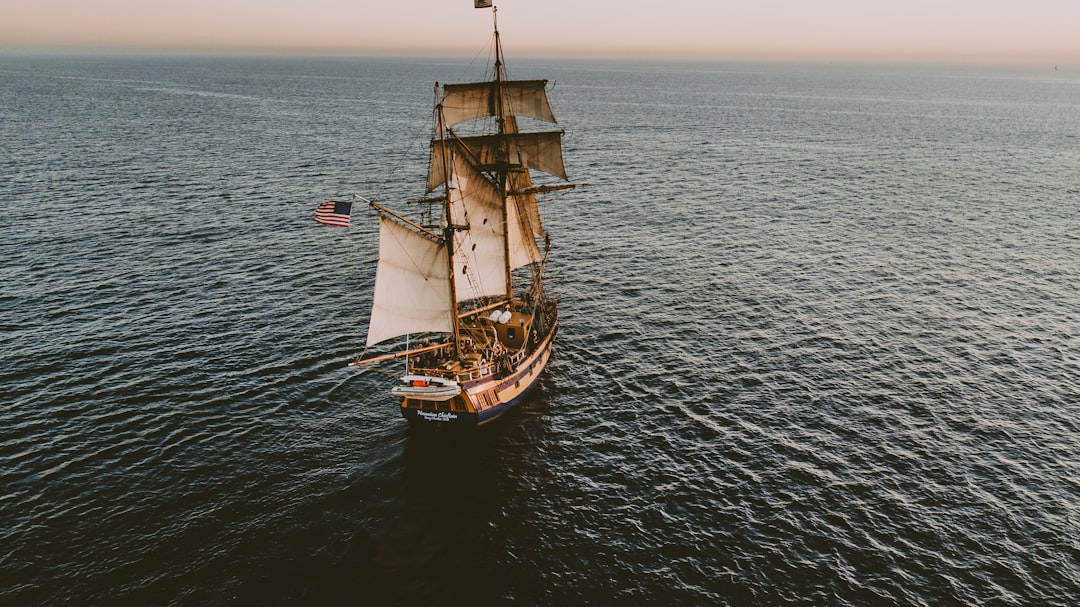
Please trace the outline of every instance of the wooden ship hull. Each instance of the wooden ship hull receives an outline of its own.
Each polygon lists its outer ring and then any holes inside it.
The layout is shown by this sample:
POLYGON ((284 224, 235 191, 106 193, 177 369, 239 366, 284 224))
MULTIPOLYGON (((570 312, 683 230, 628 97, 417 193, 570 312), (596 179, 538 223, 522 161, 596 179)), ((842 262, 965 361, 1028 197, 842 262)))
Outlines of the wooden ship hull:
POLYGON ((480 376, 475 379, 464 379, 461 383, 461 392, 447 401, 427 400, 420 397, 403 397, 401 405, 402 416, 415 426, 448 426, 466 429, 479 428, 507 413, 522 402, 536 382, 551 356, 552 346, 556 331, 552 331, 534 351, 519 353, 515 358, 515 367, 509 372, 500 372, 496 369, 476 369, 480 376))
POLYGON ((449 344, 410 358, 402 386, 394 392, 401 396, 401 415, 414 426, 477 428, 494 421, 513 409, 523 401, 548 363, 558 329, 556 302, 549 300, 542 310, 534 312, 523 302, 517 301, 506 310, 496 310, 489 318, 476 313, 464 320, 456 357, 449 344), (458 392, 446 398, 446 392, 437 388, 448 385, 456 386, 458 392), (495 319, 501 313, 505 319, 504 323, 495 319))

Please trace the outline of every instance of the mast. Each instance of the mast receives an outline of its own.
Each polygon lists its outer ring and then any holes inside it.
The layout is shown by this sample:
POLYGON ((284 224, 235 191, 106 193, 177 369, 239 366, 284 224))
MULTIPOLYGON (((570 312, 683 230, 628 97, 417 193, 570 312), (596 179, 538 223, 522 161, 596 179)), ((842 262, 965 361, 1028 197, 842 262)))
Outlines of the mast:
MULTIPOLYGON (((507 301, 513 301, 513 282, 510 258, 509 225, 509 215, 507 207, 507 199, 509 168, 509 156, 508 143, 505 138, 507 131, 507 117, 505 113, 503 94, 503 84, 504 76, 501 40, 497 25, 497 7, 493 7, 493 18, 495 49, 495 63, 494 67, 495 87, 495 97, 499 138, 497 164, 498 184, 502 206, 501 217, 502 224, 507 227, 504 231, 504 261, 505 290, 507 301)), ((516 120, 512 128, 516 133, 516 120)))
MULTIPOLYGON (((450 154, 444 151, 442 159, 444 173, 447 177, 444 181, 444 188, 443 215, 446 219, 443 229, 443 239, 447 247, 447 259, 450 290, 449 294, 450 308, 453 312, 452 335, 451 343, 455 356, 460 355, 459 347, 460 339, 460 320, 457 311, 457 296, 455 280, 455 263, 454 230, 457 228, 453 225, 451 211, 451 184, 449 164, 450 154)), ((446 150, 446 131, 442 104, 439 93, 439 83, 435 82, 435 88, 437 131, 441 138, 440 145, 446 150)))
MULTIPOLYGON (((503 78, 502 69, 502 63, 503 55, 501 47, 501 40, 497 25, 497 7, 493 6, 492 10, 495 42, 495 77, 497 82, 501 84, 503 78)), ((499 112, 501 121, 502 112, 501 106, 499 112)))

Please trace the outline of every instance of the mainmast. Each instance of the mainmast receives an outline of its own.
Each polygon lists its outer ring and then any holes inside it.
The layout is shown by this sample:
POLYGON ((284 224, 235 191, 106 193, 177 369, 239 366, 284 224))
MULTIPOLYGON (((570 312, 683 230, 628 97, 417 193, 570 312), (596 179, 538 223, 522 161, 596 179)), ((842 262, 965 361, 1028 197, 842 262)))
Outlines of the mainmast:
MULTIPOLYGON (((501 219, 504 226, 506 226, 504 242, 505 276, 505 291, 507 300, 513 300, 513 283, 510 256, 509 225, 509 215, 507 207, 508 178, 510 172, 508 143, 505 137, 508 131, 507 126, 508 118, 505 113, 503 83, 504 78, 503 55, 500 36, 497 25, 497 7, 492 6, 493 18, 495 53, 494 75, 495 81, 495 97, 499 140, 497 151, 497 171, 502 210, 501 219)), ((512 125, 512 132, 517 132, 515 120, 512 125)), ((513 120, 512 116, 508 119, 513 120)))

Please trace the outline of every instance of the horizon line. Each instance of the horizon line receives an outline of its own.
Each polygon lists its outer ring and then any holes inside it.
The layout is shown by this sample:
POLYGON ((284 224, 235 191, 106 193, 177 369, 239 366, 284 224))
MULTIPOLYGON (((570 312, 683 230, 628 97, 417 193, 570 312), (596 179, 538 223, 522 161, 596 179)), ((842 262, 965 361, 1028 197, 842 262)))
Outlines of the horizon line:
MULTIPOLYGON (((792 49, 787 51, 715 50, 615 50, 581 49, 553 51, 526 48, 517 50, 514 55, 524 59, 639 60, 735 61, 794 61, 872 63, 964 63, 1045 64, 1057 66, 1080 65, 1080 55, 1051 56, 1043 53, 1018 54, 959 53, 862 51, 854 50, 817 51, 792 49)), ((482 54, 452 47, 406 48, 373 48, 353 47, 249 45, 100 45, 80 44, 0 45, 0 53, 26 55, 169 55, 299 57, 340 57, 433 58, 438 57, 475 58, 482 54)))

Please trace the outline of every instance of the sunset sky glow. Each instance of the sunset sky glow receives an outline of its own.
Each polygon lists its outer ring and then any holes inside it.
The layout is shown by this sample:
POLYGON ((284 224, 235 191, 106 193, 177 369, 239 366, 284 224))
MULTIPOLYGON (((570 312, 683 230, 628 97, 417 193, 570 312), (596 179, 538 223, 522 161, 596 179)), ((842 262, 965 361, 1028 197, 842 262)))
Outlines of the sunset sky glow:
MULTIPOLYGON (((510 52, 520 55, 757 58, 890 59, 939 59, 1080 62, 1080 0, 906 0, 902 2, 875 2, 864 0, 761 0, 754 2, 718 0, 685 0, 681 2, 630 2, 609 0, 503 0, 499 5, 499 24, 510 52)), ((418 0, 393 2, 369 0, 191 0, 177 4, 127 0, 0 0, 0 49, 38 49, 284 52, 368 54, 475 53, 483 47, 491 27, 490 10, 473 9, 471 0, 418 0)))

